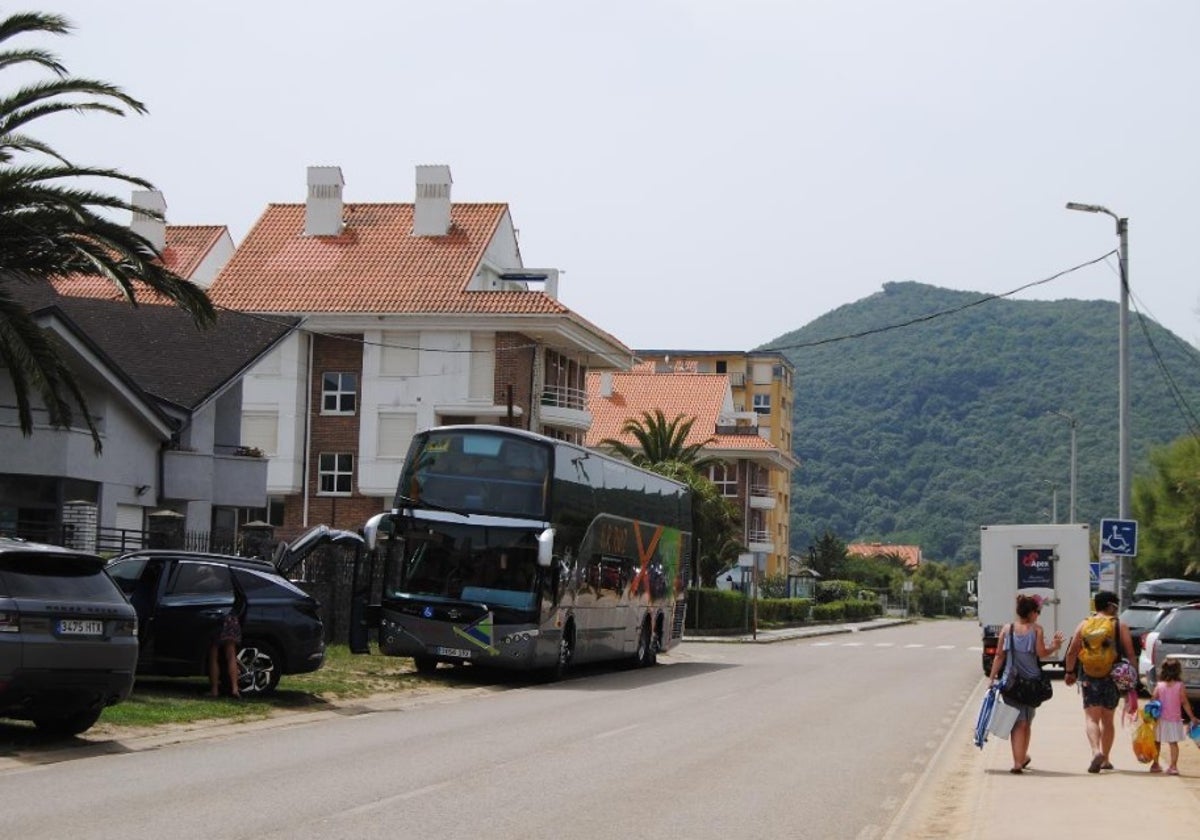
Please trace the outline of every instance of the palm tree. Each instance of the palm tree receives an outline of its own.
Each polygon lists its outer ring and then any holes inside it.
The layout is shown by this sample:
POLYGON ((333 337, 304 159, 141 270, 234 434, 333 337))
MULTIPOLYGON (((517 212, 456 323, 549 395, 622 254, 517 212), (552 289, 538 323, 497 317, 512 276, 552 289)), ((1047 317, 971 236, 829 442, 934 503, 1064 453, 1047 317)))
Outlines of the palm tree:
POLYGON ((645 467, 670 462, 677 462, 697 470, 702 470, 717 460, 710 458, 702 458, 700 454, 704 446, 713 441, 712 437, 698 443, 686 444, 696 417, 687 418, 678 414, 672 421, 667 421, 662 410, 655 408, 653 414, 644 410, 640 419, 630 418, 625 421, 620 430, 620 434, 632 436, 638 443, 636 447, 616 438, 607 438, 599 442, 599 446, 607 449, 633 463, 645 467))
POLYGON ((135 210, 129 202, 80 185, 80 179, 108 180, 153 190, 149 181, 111 169, 78 166, 26 132, 37 118, 63 112, 146 113, 145 106, 113 85, 101 81, 70 77, 54 55, 41 49, 7 48, 11 40, 26 34, 67 34, 72 26, 63 16, 20 12, 0 21, 0 69, 31 66, 48 71, 51 77, 0 96, 0 362, 12 381, 21 431, 28 437, 33 432, 32 392, 41 399, 53 427, 69 427, 76 407, 91 431, 97 454, 102 446, 83 393, 60 353, 59 345, 42 330, 14 294, 13 284, 46 284, 56 277, 79 273, 109 278, 131 304, 137 306, 137 294, 169 300, 190 313, 199 327, 216 319, 205 292, 164 267, 154 246, 142 236, 106 217, 104 213, 135 210))

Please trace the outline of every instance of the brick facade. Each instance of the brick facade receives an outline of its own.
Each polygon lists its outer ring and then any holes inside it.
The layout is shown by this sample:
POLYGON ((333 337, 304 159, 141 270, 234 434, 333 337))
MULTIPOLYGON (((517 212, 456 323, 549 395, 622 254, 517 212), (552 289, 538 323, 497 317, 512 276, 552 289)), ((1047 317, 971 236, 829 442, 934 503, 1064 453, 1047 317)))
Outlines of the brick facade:
MULTIPOLYGON (((353 530, 359 528, 371 516, 383 510, 383 502, 379 497, 359 495, 357 485, 359 433, 360 429, 363 346, 361 333, 333 336, 313 335, 312 377, 310 383, 311 408, 309 417, 310 447, 307 466, 308 518, 309 525, 322 523, 334 528, 353 530), (347 453, 355 456, 351 496, 318 495, 319 481, 319 457, 321 453, 347 453), (358 392, 354 414, 326 414, 322 412, 323 402, 322 384, 324 373, 353 373, 357 378, 358 392)), ((285 497, 283 526, 279 530, 278 537, 288 540, 303 531, 304 499, 301 495, 285 497)))
POLYGON ((496 354, 494 372, 495 389, 494 402, 498 405, 507 405, 508 391, 511 384, 513 405, 521 409, 522 415, 510 423, 506 417, 497 418, 496 423, 506 426, 510 425, 527 430, 531 411, 534 360, 539 348, 533 340, 519 333, 499 332, 495 338, 496 354))

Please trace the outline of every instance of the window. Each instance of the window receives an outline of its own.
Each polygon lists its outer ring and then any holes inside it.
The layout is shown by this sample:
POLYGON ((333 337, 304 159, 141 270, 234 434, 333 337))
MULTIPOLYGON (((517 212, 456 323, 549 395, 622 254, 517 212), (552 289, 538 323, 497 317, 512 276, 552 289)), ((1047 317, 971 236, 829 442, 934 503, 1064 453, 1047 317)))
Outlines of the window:
POLYGON ((727 497, 737 497, 737 483, 738 479, 736 465, 719 463, 708 466, 708 478, 715 485, 722 496, 727 497))
POLYGON ((727 362, 724 360, 716 361, 715 366, 716 373, 721 374, 727 373, 727 362))
POLYGON ((355 373, 328 372, 323 374, 322 393, 322 413, 329 414, 354 414, 356 407, 357 383, 357 377, 355 373))
POLYGON ((325 495, 349 495, 352 490, 352 478, 354 455, 346 453, 320 453, 318 460, 318 493, 325 495))
POLYGON ((232 585, 228 566, 205 563, 179 562, 172 579, 168 585, 167 595, 232 595, 232 585))
POLYGON ((419 351, 420 337, 417 332, 383 332, 380 356, 380 374, 384 376, 413 376, 419 374, 419 351))
POLYGON ((417 415, 410 413, 380 413, 378 417, 378 429, 377 452, 379 458, 403 458, 407 452, 409 445, 416 430, 417 415))
POLYGON ((771 410, 771 394, 755 394, 753 397, 753 411, 760 414, 769 414, 771 410))
POLYGON ((269 457, 278 453, 278 412, 244 411, 241 420, 241 445, 248 448, 256 448, 269 457))

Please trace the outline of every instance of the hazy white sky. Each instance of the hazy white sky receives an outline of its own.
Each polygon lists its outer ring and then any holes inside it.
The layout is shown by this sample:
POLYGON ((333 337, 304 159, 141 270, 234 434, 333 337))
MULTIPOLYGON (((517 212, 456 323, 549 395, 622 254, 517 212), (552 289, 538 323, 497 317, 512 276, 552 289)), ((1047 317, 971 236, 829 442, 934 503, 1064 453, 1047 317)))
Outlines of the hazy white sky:
MULTIPOLYGON (((64 13, 78 25, 74 36, 42 40, 74 73, 118 84, 150 106, 147 117, 55 116, 34 132, 81 163, 112 166, 149 178, 165 193, 171 224, 226 224, 239 243, 269 202, 303 202, 306 165, 341 165, 348 201, 412 201, 415 164, 449 164, 455 200, 508 202, 527 266, 561 268, 561 300, 632 347, 749 349, 901 279, 1000 294, 1117 248, 1112 219, 1064 210, 1067 200, 1101 204, 1129 218, 1132 305, 1195 344, 1200 334, 1200 226, 1199 4, 1191 0, 1015 0, 1005 3, 920 0, 606 0, 443 0, 317 3, 216 0, 44 0, 14 7, 64 13)), ((1022 294, 1024 299, 1118 299, 1115 258, 1022 294)))

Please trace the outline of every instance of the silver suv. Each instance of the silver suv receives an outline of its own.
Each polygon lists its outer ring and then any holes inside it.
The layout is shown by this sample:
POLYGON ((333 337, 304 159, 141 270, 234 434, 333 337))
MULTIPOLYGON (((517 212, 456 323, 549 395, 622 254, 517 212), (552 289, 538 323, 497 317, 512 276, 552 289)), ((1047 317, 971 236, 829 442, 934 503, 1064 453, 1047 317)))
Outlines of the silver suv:
POLYGON ((39 729, 55 735, 75 735, 92 727, 106 706, 125 700, 133 687, 138 648, 136 612, 105 572, 101 557, 54 546, 0 537, 0 716, 33 721, 39 729))

